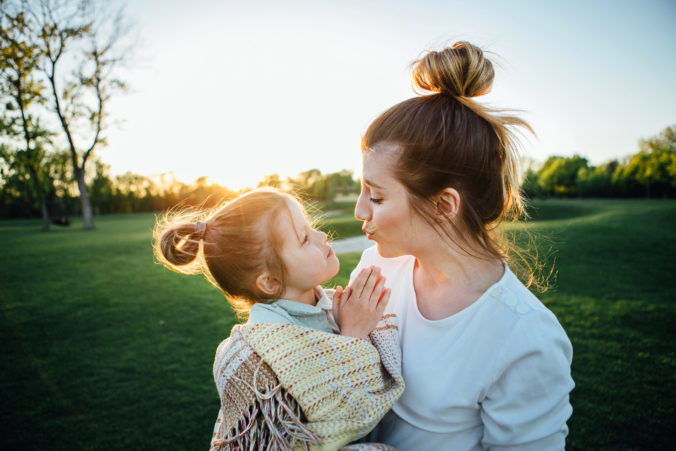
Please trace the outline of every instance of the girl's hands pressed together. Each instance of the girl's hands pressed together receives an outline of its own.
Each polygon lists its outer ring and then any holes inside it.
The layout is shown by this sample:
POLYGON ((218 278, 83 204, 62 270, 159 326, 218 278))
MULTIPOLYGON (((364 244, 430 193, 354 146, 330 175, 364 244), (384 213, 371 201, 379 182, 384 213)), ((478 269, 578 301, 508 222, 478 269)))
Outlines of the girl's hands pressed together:
POLYGON ((362 268, 352 284, 343 290, 341 286, 337 287, 333 296, 333 312, 340 325, 340 334, 357 338, 367 338, 369 333, 374 329, 381 318, 390 296, 390 289, 385 288, 385 277, 380 275, 380 268, 372 266, 366 268, 362 268))

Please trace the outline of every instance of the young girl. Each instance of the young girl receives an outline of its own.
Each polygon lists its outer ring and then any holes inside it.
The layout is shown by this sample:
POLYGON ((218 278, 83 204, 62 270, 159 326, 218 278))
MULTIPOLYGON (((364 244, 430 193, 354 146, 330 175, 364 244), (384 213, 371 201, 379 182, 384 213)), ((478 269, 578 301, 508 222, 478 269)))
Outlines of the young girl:
POLYGON ((223 292, 239 313, 249 312, 246 325, 234 327, 230 337, 219 345, 214 365, 214 377, 222 402, 212 441, 212 449, 236 449, 266 446, 272 449, 289 449, 294 446, 318 445, 327 449, 341 446, 369 431, 396 400, 404 389, 399 372, 399 353, 395 328, 390 318, 380 318, 391 294, 377 267, 364 268, 349 287, 328 294, 320 286, 338 273, 339 262, 328 243, 326 234, 313 228, 300 202, 291 195, 267 188, 252 191, 224 204, 201 221, 194 215, 167 216, 155 228, 155 255, 166 267, 184 274, 203 272, 209 281, 223 292))

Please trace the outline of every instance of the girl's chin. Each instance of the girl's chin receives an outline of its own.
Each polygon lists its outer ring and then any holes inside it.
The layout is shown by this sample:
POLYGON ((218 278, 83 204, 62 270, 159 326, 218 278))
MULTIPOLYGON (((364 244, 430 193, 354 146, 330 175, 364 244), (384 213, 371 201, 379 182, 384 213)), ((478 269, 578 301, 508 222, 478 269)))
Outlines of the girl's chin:
POLYGON ((331 278, 335 277, 338 273, 340 268, 340 263, 336 256, 335 258, 335 265, 332 270, 331 272, 332 274, 331 278))

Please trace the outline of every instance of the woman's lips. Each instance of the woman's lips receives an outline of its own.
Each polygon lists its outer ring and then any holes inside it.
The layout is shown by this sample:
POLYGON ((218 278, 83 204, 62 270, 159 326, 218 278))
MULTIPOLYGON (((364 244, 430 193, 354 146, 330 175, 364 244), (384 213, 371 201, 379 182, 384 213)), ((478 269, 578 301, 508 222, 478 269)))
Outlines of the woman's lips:
POLYGON ((374 233, 369 231, 366 229, 362 229, 362 230, 366 235, 367 239, 372 240, 374 235, 374 233))

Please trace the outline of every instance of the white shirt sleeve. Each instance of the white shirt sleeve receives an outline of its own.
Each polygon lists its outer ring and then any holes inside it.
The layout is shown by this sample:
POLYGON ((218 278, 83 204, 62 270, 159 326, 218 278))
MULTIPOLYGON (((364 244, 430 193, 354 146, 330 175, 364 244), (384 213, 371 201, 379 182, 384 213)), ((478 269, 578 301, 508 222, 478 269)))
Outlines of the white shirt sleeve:
POLYGON ((494 450, 560 450, 565 448, 565 441, 568 431, 566 422, 573 411, 569 401, 569 393, 575 385, 569 373, 572 357, 572 347, 570 341, 554 316, 551 312, 533 311, 527 321, 519 321, 501 349, 495 362, 494 381, 488 389, 481 405, 481 417, 485 428, 481 443, 484 448, 494 450))

